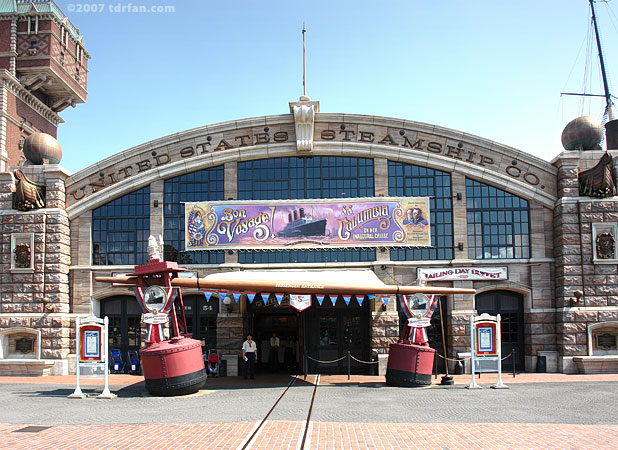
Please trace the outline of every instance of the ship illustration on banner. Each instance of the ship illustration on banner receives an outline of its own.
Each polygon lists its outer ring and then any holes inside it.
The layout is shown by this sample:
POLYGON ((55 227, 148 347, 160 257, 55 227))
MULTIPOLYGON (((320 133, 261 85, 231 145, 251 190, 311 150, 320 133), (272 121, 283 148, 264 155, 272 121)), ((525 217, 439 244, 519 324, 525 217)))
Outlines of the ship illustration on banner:
POLYGON ((248 201, 185 202, 185 250, 220 249, 263 249, 381 247, 402 247, 406 246, 427 247, 431 246, 429 198, 424 197, 375 198, 302 200, 248 201))

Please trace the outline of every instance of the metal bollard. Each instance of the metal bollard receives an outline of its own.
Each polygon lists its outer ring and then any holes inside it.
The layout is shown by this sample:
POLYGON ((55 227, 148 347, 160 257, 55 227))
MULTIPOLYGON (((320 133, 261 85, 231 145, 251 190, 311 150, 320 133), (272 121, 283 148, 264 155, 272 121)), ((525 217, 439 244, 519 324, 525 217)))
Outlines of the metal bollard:
POLYGON ((516 368, 516 349, 514 348, 511 355, 512 355, 513 369, 513 378, 515 378, 516 368))
POLYGON ((351 370, 351 355, 349 349, 348 351, 348 380, 350 380, 351 370))

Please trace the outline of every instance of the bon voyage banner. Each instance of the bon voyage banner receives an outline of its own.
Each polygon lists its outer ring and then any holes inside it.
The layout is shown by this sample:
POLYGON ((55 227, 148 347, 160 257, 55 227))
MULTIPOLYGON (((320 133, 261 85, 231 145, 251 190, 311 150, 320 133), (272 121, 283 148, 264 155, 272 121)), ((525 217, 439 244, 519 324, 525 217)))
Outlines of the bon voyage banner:
POLYGON ((386 246, 430 246, 429 199, 425 197, 405 197, 401 198, 382 198, 303 200, 185 202, 185 250, 222 249, 281 249, 304 248, 332 248, 386 246))

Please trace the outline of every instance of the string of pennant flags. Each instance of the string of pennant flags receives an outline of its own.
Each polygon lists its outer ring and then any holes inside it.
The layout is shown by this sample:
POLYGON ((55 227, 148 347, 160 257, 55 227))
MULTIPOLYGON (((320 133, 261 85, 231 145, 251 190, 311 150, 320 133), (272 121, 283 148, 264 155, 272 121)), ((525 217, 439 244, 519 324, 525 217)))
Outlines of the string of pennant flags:
MULTIPOLYGON (((209 302, 213 294, 217 294, 221 301, 229 295, 233 298, 236 303, 238 303, 242 294, 245 294, 250 304, 252 304, 258 292, 223 291, 209 290, 203 289, 206 301, 209 302)), ((370 300, 375 299, 375 295, 368 294, 366 295, 341 295, 346 305, 349 306, 352 297, 355 297, 359 305, 362 306, 365 296, 370 300)), ((329 298, 332 304, 334 304, 331 296, 325 295, 313 294, 317 300, 319 305, 322 306, 325 297, 329 298)), ((275 297, 279 305, 281 305, 283 298, 285 294, 281 293, 272 293, 275 297)), ((382 296, 381 301, 387 306, 390 298, 389 296, 382 296)), ((291 299, 294 294, 290 294, 291 299)))

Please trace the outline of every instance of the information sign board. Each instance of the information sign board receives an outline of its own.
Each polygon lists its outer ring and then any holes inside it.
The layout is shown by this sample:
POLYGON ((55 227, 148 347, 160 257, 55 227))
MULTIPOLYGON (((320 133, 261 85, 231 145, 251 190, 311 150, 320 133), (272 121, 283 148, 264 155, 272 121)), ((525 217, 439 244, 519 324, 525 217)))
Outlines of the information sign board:
POLYGON ((68 397, 73 398, 83 398, 87 396, 81 391, 80 380, 82 367, 87 368, 102 368, 104 373, 104 388, 102 393, 96 397, 109 399, 117 397, 110 392, 108 376, 109 372, 108 361, 108 318, 101 319, 93 316, 87 317, 80 321, 79 315, 76 319, 76 386, 75 391, 68 397))
POLYGON ((498 382, 490 387, 495 388, 509 388, 502 383, 501 373, 502 369, 501 360, 501 338, 500 315, 494 316, 487 314, 483 314, 479 316, 470 316, 471 354, 471 369, 472 379, 470 384, 467 388, 472 389, 476 389, 480 388, 475 379, 475 372, 480 371, 486 371, 488 367, 492 371, 497 370, 498 374, 498 382), (490 368, 494 364, 495 369, 490 368))

